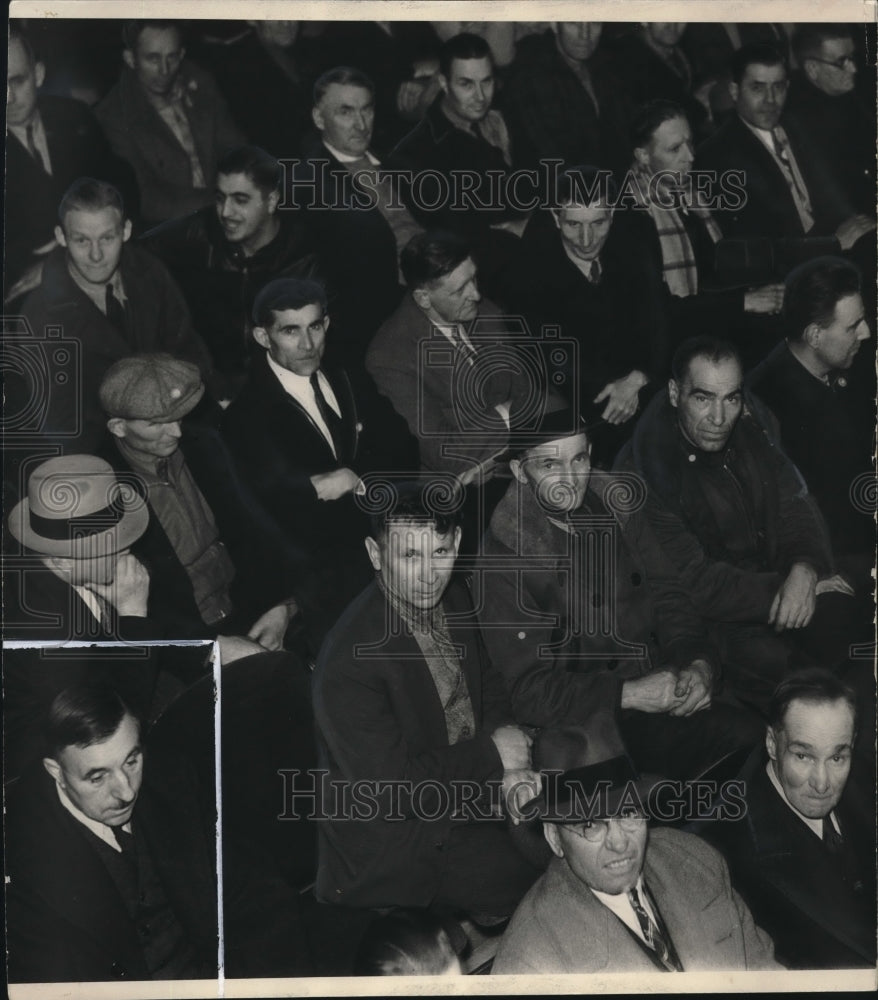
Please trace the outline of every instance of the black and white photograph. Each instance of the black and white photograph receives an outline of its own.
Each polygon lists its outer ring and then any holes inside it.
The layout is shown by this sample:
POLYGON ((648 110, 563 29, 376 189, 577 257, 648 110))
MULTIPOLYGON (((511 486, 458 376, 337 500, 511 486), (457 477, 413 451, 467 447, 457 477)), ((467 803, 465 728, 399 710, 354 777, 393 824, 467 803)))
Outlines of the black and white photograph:
POLYGON ((13 998, 839 990, 878 988, 876 961, 876 168, 876 3, 749 2, 730 11, 705 3, 552 3, 85 2, 13 0, 8 21, 2 356, 4 889, 8 991, 13 998))

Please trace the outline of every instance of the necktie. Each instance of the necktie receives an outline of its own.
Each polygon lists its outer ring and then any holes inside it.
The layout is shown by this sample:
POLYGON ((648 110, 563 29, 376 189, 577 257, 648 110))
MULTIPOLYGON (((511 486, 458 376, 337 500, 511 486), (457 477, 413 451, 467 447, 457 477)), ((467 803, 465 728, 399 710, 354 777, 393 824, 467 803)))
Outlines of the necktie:
POLYGON ((657 956, 668 971, 683 971, 676 955, 672 955, 669 942, 643 906, 636 888, 632 888, 628 893, 628 898, 637 917, 646 943, 655 951, 657 956))
POLYGON ((26 136, 28 152, 44 171, 47 172, 45 162, 40 152, 36 146, 34 138, 34 125, 32 123, 26 126, 26 136))
POLYGON ((106 315, 111 324, 121 333, 125 333, 127 325, 126 320, 126 311, 124 306, 116 296, 113 291, 112 285, 108 284, 106 287, 106 315))
POLYGON ((601 275, 601 268, 598 259, 591 260, 589 271, 589 279, 592 284, 596 284, 599 283, 601 275))
POLYGON ((471 343, 463 336, 462 328, 458 325, 453 327, 453 342, 455 347, 460 354, 461 358, 471 366, 475 365, 476 354, 475 350, 471 343))
POLYGON ((137 860, 136 854, 135 839, 132 833, 128 833, 122 830, 121 827, 110 827, 115 839, 121 850, 121 855, 124 860, 136 874, 137 860))
POLYGON ((318 409, 330 433, 338 461, 342 462, 343 424, 342 420, 326 399, 321 388, 317 371, 310 376, 310 382, 318 409))
POLYGON ((794 197, 804 229, 807 233, 813 225, 813 217, 808 193, 797 166, 793 161, 790 152, 789 142, 783 129, 775 126, 771 131, 773 147, 776 155, 781 164, 784 175, 794 197))
POLYGON ((843 839, 837 831, 828 813, 823 819, 823 842, 828 852, 833 855, 840 855, 843 850, 843 839))

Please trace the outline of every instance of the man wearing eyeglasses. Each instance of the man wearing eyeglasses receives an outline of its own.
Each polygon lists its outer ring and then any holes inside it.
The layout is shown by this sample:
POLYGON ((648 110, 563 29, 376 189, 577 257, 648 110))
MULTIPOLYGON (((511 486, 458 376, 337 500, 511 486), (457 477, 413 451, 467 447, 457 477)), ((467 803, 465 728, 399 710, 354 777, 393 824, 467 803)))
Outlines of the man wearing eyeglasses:
POLYGON ((534 760, 543 775, 542 793, 534 802, 534 814, 542 820, 543 834, 554 856, 545 874, 534 884, 517 909, 502 940, 492 969, 493 974, 656 972, 777 969, 770 938, 755 925, 749 910, 731 886, 723 857, 697 837, 671 829, 650 831, 645 807, 656 779, 637 774, 609 725, 542 730, 534 744, 534 760))
POLYGON ((871 113, 858 90, 854 39, 849 24, 802 24, 796 30, 792 42, 800 70, 792 74, 785 116, 798 127, 806 129, 811 139, 821 150, 836 180, 859 213, 875 214, 875 123, 874 104, 871 113))

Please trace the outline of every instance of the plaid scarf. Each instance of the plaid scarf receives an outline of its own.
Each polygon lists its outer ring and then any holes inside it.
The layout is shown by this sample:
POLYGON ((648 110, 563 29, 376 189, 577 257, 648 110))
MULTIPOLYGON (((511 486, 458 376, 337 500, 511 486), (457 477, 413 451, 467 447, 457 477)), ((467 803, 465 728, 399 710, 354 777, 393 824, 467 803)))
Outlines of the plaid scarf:
MULTIPOLYGON (((671 293, 679 298, 698 294, 698 274, 694 253, 682 215, 682 208, 663 207, 648 196, 650 176, 645 170, 635 168, 639 183, 635 188, 639 200, 653 220, 660 242, 663 265, 663 278, 671 293)), ((714 244, 722 238, 721 231, 707 209, 692 204, 683 206, 686 211, 703 222, 714 244)))
POLYGON ((421 650, 437 691, 444 712, 449 746, 475 737, 475 724, 474 713, 466 682, 455 647, 450 635, 441 602, 431 609, 418 609, 402 601, 385 587, 383 580, 378 576, 378 584, 389 604, 408 628, 421 650))

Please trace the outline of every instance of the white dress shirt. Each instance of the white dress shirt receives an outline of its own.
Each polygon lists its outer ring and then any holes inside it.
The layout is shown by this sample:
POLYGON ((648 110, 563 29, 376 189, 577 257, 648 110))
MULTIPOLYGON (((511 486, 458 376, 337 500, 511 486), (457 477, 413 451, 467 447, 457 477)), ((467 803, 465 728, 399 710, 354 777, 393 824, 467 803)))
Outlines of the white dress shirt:
MULTIPOLYGON (((766 765, 768 777, 782 799, 798 818, 803 822, 822 840, 823 836, 823 818, 814 819, 807 817, 797 810, 790 802, 775 772, 770 759, 766 765)), ((837 833, 841 836, 840 826, 834 812, 830 812, 830 819, 837 833)))
MULTIPOLYGON (((122 854, 122 850, 111 828, 85 815, 74 805, 60 786, 56 782, 56 788, 60 803, 73 817, 118 853, 122 854)), ((131 825, 130 821, 120 827, 125 832, 131 834, 131 825)))
MULTIPOLYGON (((283 389, 302 406, 326 440, 332 450, 333 455, 337 458, 332 436, 321 414, 308 376, 300 376, 278 365, 268 354, 267 357, 269 367, 278 379, 283 389)), ((321 370, 318 374, 318 382, 329 406, 341 417, 341 411, 335 395, 326 377, 321 370)))
MULTIPOLYGON (((648 944, 644 935, 637 915, 626 892, 615 894, 608 894, 589 887, 596 898, 613 913, 646 944, 648 944)), ((658 922, 643 887, 643 879, 641 874, 635 884, 641 904, 656 925, 658 927, 658 922)))

